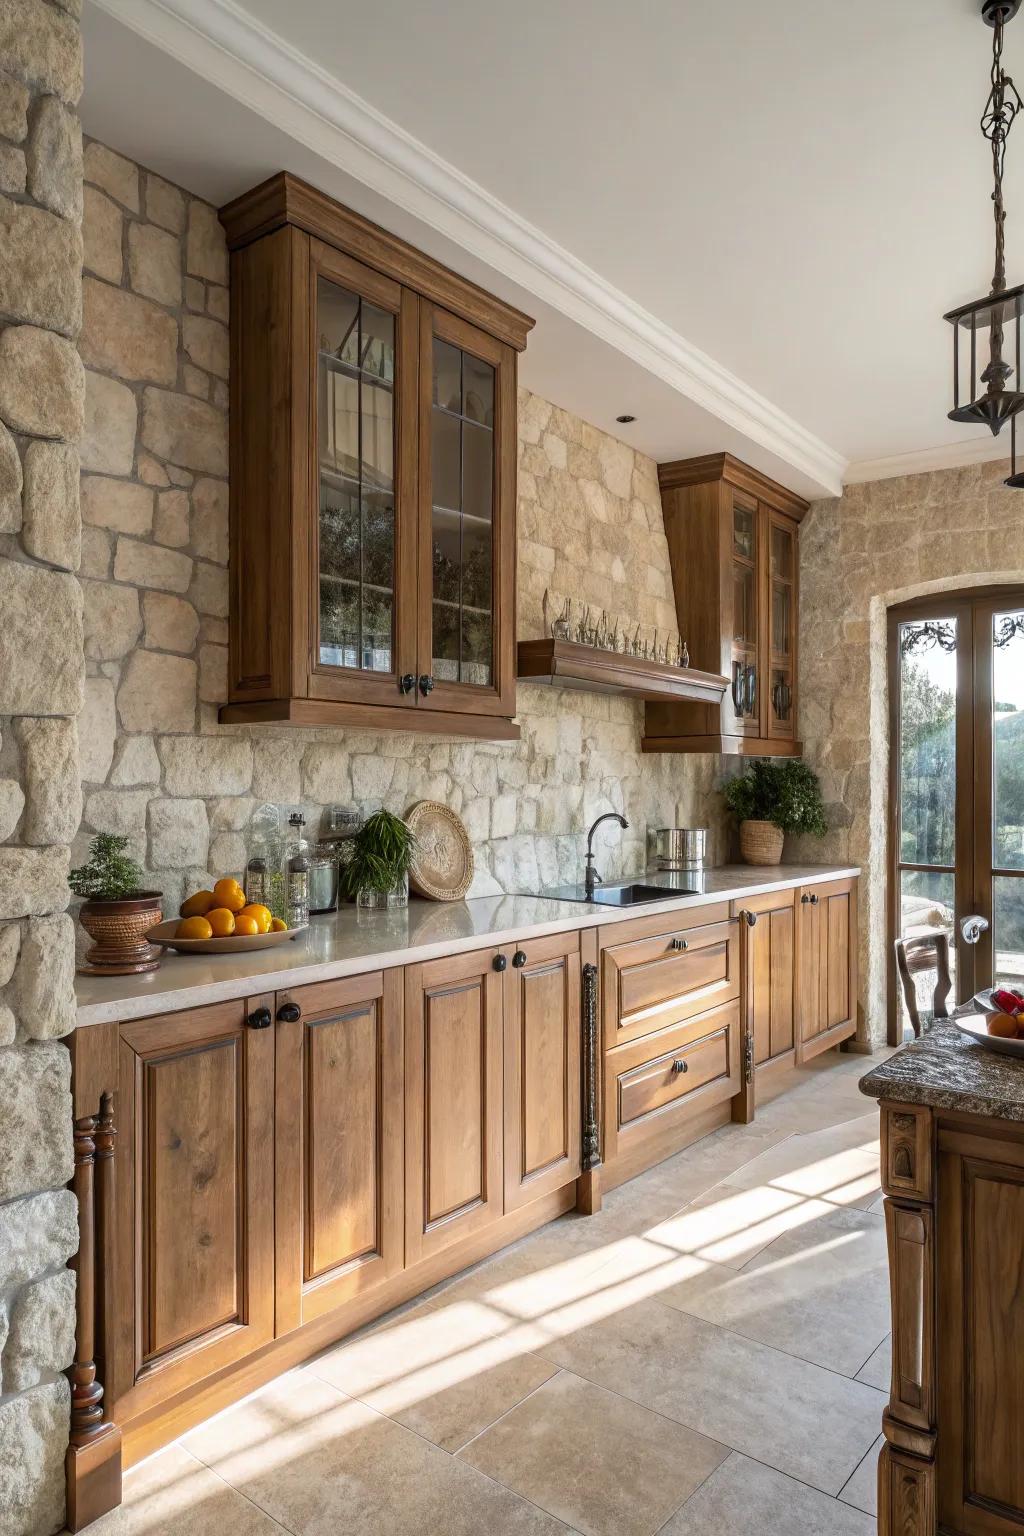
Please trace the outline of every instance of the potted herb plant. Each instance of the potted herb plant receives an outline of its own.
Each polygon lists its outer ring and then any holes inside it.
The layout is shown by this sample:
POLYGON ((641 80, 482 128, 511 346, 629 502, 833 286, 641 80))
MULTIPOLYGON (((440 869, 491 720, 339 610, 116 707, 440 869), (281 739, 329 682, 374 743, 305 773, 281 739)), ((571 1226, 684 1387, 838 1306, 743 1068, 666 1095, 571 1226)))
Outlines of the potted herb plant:
POLYGON ((73 892, 84 899, 78 915, 83 927, 94 941, 86 956, 85 972, 110 975, 131 974, 155 969, 159 965, 160 951, 147 942, 146 934, 162 920, 162 892, 142 889, 143 877, 141 869, 127 854, 129 838, 101 832, 92 839, 88 862, 70 872, 69 884, 73 892))
POLYGON ((740 774, 725 783, 722 792, 726 805, 738 822, 741 858, 749 864, 773 865, 781 862, 785 833, 807 833, 820 837, 825 835, 827 828, 819 781, 812 769, 799 758, 753 759, 740 774))
POLYGON ((340 882, 345 894, 356 899, 357 906, 367 909, 392 909, 406 906, 408 902, 408 876, 415 850, 415 837, 409 826, 400 818, 383 809, 369 816, 351 842, 351 855, 341 871, 340 882))

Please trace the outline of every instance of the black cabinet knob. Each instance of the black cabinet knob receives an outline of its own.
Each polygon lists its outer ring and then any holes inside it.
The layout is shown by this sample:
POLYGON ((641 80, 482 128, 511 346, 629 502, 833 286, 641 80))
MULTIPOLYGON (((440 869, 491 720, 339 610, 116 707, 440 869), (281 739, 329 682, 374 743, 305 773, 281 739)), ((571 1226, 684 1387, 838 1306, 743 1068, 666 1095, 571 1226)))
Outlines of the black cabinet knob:
POLYGON ((399 681, 399 689, 401 693, 406 694, 410 693, 413 689, 415 685, 415 674, 407 673, 402 675, 399 681))
POLYGON ((424 674, 419 677, 419 688, 422 695, 427 696, 435 688, 434 680, 431 675, 424 674))
POLYGON ((810 904, 810 897, 808 893, 803 893, 800 898, 802 904, 810 904))
POLYGON ((685 1060, 679 1059, 675 1059, 672 1063, 672 1072, 675 1074, 681 1074, 688 1071, 688 1064, 685 1060))
POLYGON ((492 960, 492 968, 497 972, 502 972, 506 970, 507 966, 507 958, 503 953, 497 953, 492 960))
POLYGON ((270 1027, 272 1023, 272 1017, 270 1009, 265 1006, 261 1006, 248 1015, 247 1020, 248 1027, 255 1029, 264 1029, 270 1027))
POLYGON ((687 940, 679 936, 675 936, 671 940, 670 946, 673 951, 685 951, 688 947, 687 940))
POLYGON ((817 894, 812 894, 810 897, 810 903, 816 906, 819 902, 819 898, 817 894))
POLYGON ((741 919, 750 927, 755 926, 758 920, 758 914, 747 909, 743 909, 740 914, 741 919))
POLYGON ((302 1016, 302 1011, 300 1005, 294 1002, 287 1002, 280 1005, 277 1011, 277 1019, 282 1022, 289 1023, 297 1022, 302 1016))
POLYGON ((527 962, 527 954, 519 948, 512 956, 512 963, 514 967, 521 968, 525 966, 527 962))

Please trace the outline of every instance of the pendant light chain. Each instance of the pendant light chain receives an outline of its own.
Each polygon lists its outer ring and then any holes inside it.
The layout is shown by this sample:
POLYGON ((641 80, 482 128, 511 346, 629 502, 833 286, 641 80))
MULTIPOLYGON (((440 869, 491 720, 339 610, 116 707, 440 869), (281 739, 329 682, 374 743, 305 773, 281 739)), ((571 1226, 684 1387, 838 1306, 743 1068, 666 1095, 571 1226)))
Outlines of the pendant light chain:
POLYGON ((993 194, 996 243, 992 295, 1001 294, 1005 289, 1005 210, 1003 198, 1003 176, 1006 142, 1021 101, 1012 80, 1001 67, 1004 25, 1001 14, 996 20, 993 29, 993 56, 991 74, 991 90, 980 124, 984 136, 991 142, 994 185, 993 194))

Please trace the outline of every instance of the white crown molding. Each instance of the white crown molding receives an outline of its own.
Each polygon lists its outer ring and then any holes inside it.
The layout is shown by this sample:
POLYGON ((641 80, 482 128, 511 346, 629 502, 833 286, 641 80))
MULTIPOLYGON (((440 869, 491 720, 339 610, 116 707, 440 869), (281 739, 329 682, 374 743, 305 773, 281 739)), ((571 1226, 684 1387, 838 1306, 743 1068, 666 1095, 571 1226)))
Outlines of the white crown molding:
POLYGON ((1009 438, 987 436, 974 437, 955 443, 949 443, 930 448, 873 460, 851 461, 847 466, 844 478, 847 485, 968 466, 978 463, 1009 459, 1009 438))
POLYGON ((723 422, 815 481, 829 494, 839 493, 846 464, 844 457, 479 186, 242 9, 232 0, 92 0, 93 4, 268 121, 580 325, 723 422))

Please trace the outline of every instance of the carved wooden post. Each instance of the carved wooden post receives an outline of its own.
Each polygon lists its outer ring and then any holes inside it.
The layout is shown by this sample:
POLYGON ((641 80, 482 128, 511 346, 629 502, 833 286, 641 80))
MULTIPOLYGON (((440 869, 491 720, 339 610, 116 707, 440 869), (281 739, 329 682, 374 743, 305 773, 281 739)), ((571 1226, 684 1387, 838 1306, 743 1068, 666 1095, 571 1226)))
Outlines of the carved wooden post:
POLYGON ((583 1090, 581 1178, 578 1185, 577 1208, 587 1214, 594 1214, 601 1207, 600 1170, 600 1134, 598 1116, 598 1096, 597 1075, 599 1070, 600 1048, 598 1024, 598 969, 596 964, 587 961, 582 968, 582 1086, 583 1090))
POLYGON ((881 1176, 884 1193, 891 1293, 893 1358, 889 1405, 883 1415, 884 1444, 878 1460, 878 1536, 936 1536, 935 1451, 936 1447, 934 1174, 933 1123, 931 1111, 921 1106, 881 1104, 881 1176))
POLYGON ((104 1417, 103 1394, 95 1364, 98 1308, 98 1274, 108 1255, 103 1247, 97 1256, 96 1153, 103 1171, 100 1182, 100 1229, 105 1244, 111 1241, 113 1144, 115 1134, 112 1097, 109 1093, 102 1096, 99 1117, 87 1115, 74 1122, 75 1169, 72 1185, 79 1208, 79 1251, 74 1264, 77 1274, 76 1299, 76 1357, 68 1372, 71 1385, 70 1442, 66 1457, 67 1527, 75 1532, 121 1502, 121 1431, 104 1417))

